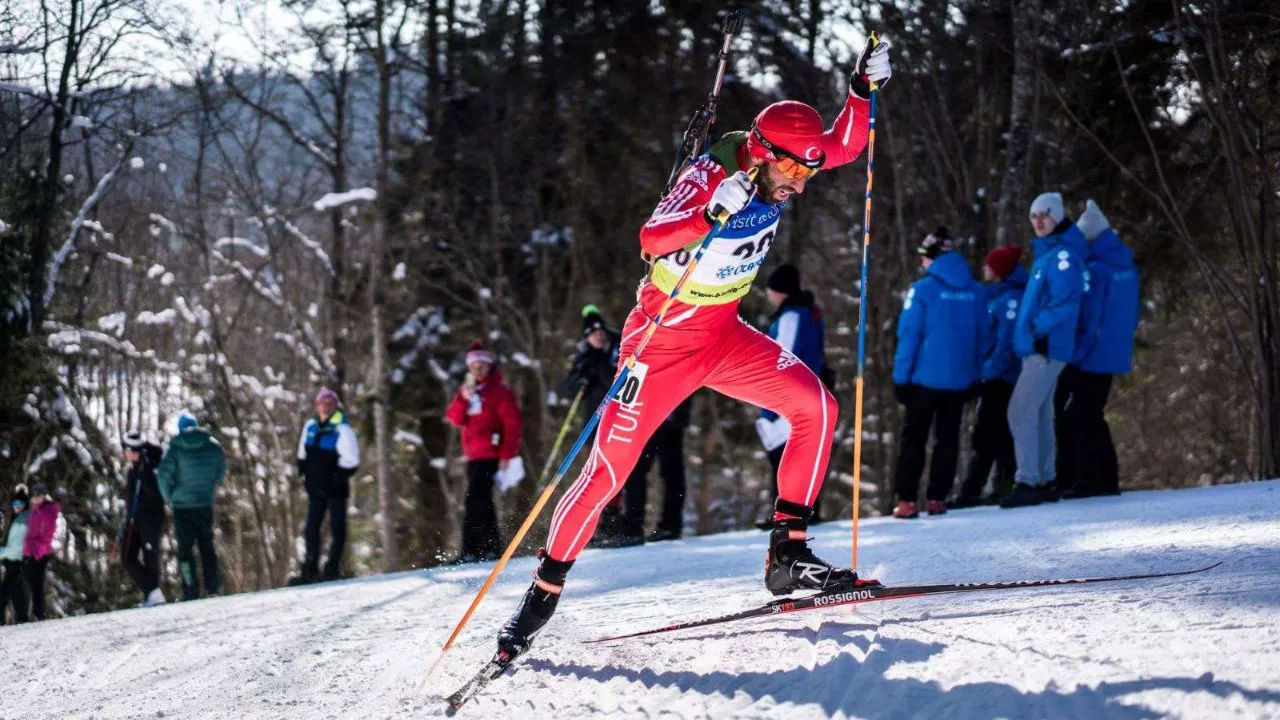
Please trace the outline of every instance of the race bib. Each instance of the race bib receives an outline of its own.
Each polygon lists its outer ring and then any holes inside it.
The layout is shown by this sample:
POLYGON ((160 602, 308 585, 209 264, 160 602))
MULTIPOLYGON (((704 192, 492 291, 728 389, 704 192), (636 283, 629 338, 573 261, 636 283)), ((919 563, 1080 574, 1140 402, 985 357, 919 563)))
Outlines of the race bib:
POLYGON ((635 361, 629 371, 628 375, 617 395, 617 401, 624 406, 633 406, 638 399, 647 375, 648 367, 646 363, 635 361))

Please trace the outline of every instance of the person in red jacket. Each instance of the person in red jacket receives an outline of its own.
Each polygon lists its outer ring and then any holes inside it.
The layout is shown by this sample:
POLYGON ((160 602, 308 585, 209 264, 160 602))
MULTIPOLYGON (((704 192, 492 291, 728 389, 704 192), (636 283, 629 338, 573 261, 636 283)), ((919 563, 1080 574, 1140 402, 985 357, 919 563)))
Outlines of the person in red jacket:
POLYGON ((460 429, 463 453, 467 459, 468 477, 460 562, 470 562, 497 558, 501 548, 493 490, 495 475, 519 454, 523 424, 514 393, 504 381, 491 353, 484 349, 479 341, 475 341, 466 355, 467 376, 446 413, 446 421, 460 429))
POLYGON ((816 173, 849 163, 861 154, 868 140, 870 83, 884 83, 891 75, 887 43, 867 43, 858 59, 843 107, 830 130, 814 107, 795 101, 776 102, 760 112, 749 131, 729 133, 711 145, 709 152, 688 165, 640 231, 641 249, 655 258, 623 329, 619 358, 625 364, 671 294, 717 218, 729 216, 671 305, 616 398, 603 410, 591 450, 579 477, 558 503, 538 570, 516 613, 498 632, 499 654, 512 658, 523 653, 553 614, 570 567, 593 534, 602 509, 620 490, 657 426, 694 391, 705 386, 733 398, 774 411, 787 419, 793 429, 777 472, 778 492, 765 568, 765 586, 775 596, 800 590, 843 591, 864 583, 851 568, 836 568, 816 556, 807 546, 807 527, 825 476, 838 409, 833 395, 798 357, 740 319, 738 308, 773 243, 784 204, 801 193, 816 173))

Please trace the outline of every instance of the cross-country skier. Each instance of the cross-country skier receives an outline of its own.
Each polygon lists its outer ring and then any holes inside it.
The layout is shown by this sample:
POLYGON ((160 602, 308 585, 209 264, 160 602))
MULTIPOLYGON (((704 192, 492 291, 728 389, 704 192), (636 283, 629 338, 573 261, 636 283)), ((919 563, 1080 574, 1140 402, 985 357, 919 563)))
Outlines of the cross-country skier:
POLYGON ((592 535, 602 508, 620 491, 651 434, 680 403, 698 388, 708 387, 739 400, 770 409, 787 418, 793 430, 778 472, 779 493, 766 563, 765 586, 777 596, 800 590, 831 591, 863 584, 853 570, 834 567, 815 556, 807 546, 807 526, 825 474, 838 407, 822 383, 797 357, 739 319, 738 302, 746 295, 773 242, 784 203, 800 193, 817 171, 845 165, 859 156, 867 144, 870 82, 885 83, 891 76, 888 44, 868 42, 858 57, 845 106, 829 130, 814 107, 790 100, 765 107, 749 131, 728 133, 689 165, 640 231, 641 247, 656 259, 623 329, 620 358, 626 360, 672 291, 696 249, 722 212, 732 216, 709 247, 632 370, 631 378, 603 412, 591 453, 577 481, 558 503, 534 579, 514 616, 500 629, 498 646, 512 657, 524 652, 554 611, 570 567, 592 535), (754 181, 747 171, 757 169, 754 181))

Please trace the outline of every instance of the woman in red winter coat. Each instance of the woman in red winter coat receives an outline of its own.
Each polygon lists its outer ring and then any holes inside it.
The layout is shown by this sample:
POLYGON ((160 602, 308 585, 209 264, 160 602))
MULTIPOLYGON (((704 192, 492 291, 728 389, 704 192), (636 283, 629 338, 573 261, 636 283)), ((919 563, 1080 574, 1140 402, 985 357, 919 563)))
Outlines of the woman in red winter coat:
POLYGON ((460 429, 462 448, 467 461, 468 477, 460 562, 472 562, 497 558, 501 548, 493 490, 495 476, 499 470, 505 470, 510 460, 519 454, 523 424, 515 396, 495 365, 493 356, 475 340, 466 356, 467 377, 447 410, 445 418, 451 424, 460 429))
POLYGON ((46 619, 45 582, 48 566, 53 554, 53 540, 60 511, 59 503, 48 495, 44 486, 39 484, 33 484, 31 491, 31 508, 28 520, 28 529, 23 548, 24 560, 24 573, 30 593, 32 620, 42 620, 46 619))

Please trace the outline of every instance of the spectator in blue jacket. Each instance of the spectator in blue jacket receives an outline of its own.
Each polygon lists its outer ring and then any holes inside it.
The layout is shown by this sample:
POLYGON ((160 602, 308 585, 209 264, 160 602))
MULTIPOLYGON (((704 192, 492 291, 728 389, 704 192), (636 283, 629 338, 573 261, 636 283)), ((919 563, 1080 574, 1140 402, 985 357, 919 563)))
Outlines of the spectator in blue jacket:
POLYGON ((1139 279, 1132 255, 1092 199, 1077 223, 1089 243, 1083 297, 1073 359, 1062 375, 1056 397, 1058 440, 1058 484, 1068 498, 1119 494, 1118 461, 1104 412, 1114 377, 1131 371, 1133 344, 1139 318, 1139 279))
POLYGON ((985 281, 989 283, 986 302, 987 349, 983 361, 977 418, 972 437, 972 453, 961 490, 952 507, 962 508, 985 504, 982 494, 993 466, 997 473, 992 497, 1002 497, 1012 489, 1016 465, 1012 438, 1007 419, 1008 404, 1021 369, 1021 360, 1013 350, 1012 336, 1018 310, 1029 275, 1026 269, 1019 264, 1022 254, 1021 246, 1012 245, 993 249, 986 257, 983 272, 985 281))
POLYGON ((1058 500, 1052 484, 1056 477, 1056 447, 1054 429, 1054 397, 1058 378, 1075 353, 1076 330, 1081 301, 1086 242, 1080 230, 1065 214, 1061 194, 1052 192, 1042 194, 1033 201, 1029 215, 1036 239, 1032 241, 1033 264, 1014 329, 1014 350, 1024 361, 1009 404, 1008 421, 1014 440, 1017 465, 1014 489, 999 504, 1006 509, 1058 500))
POLYGON ((926 276, 913 284, 906 296, 898 326, 898 340, 893 373, 895 397, 905 406, 905 417, 895 475, 895 488, 900 501, 893 516, 904 519, 918 517, 917 497, 931 427, 935 436, 927 494, 927 509, 930 515, 946 513, 944 502, 953 487, 958 458, 960 425, 965 404, 979 383, 986 340, 986 311, 984 290, 973 278, 964 257, 958 251, 945 226, 937 228, 918 248, 926 276))
MULTIPOLYGON (((825 323, 822 312, 811 292, 803 289, 799 271, 794 265, 786 264, 777 268, 769 277, 766 284, 767 299, 775 308, 767 334, 786 350, 792 353, 831 390, 831 384, 825 362, 825 323)), ((756 427, 776 477, 791 429, 786 419, 771 411, 762 409, 756 427)), ((814 505, 810 525, 820 522, 820 495, 814 505)), ((772 514, 757 526, 770 531, 773 527, 772 514)), ((777 493, 777 483, 768 483, 775 501, 777 493)))

